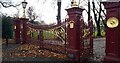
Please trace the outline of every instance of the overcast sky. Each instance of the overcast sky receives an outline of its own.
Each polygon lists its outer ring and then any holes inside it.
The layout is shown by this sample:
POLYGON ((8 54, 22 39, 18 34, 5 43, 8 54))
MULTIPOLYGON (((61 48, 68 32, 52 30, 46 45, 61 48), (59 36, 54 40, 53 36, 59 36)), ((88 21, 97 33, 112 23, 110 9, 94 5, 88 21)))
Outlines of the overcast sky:
MULTIPOLYGON (((28 9, 28 7, 33 6, 36 13, 39 17, 37 20, 37 21, 44 20, 47 24, 52 23, 58 22, 56 20, 57 16, 56 18, 57 14, 57 0, 26 0, 28 3, 26 9, 28 9)), ((61 20, 64 20, 66 17, 67 13, 65 9, 70 8, 70 0, 62 0, 61 13, 61 20)), ((0 6, 0 12, 5 13, 11 16, 15 16, 13 15, 17 14, 18 10, 16 8, 12 7, 8 8, 3 8, 0 4, 1 8, 0 6)), ((17 4, 25 0, 1 0, 0 1, 5 1, 10 2, 11 1, 13 4, 17 4)), ((84 0, 80 0, 80 5, 78 6, 81 6, 86 9, 87 9, 86 2, 84 0)), ((22 17, 23 13, 23 9, 21 4, 19 7, 17 7, 19 10, 19 17, 22 17)), ((87 14, 84 10, 83 14, 85 22, 87 19, 86 20, 87 16, 87 14)), ((78 2, 79 0, 76 1, 78 2)))

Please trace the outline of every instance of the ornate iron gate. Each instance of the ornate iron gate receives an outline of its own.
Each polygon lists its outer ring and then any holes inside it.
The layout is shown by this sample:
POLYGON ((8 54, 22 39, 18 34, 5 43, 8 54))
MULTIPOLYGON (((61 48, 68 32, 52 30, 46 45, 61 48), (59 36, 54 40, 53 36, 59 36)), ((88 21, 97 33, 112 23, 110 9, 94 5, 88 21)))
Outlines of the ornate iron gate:
MULTIPOLYGON (((67 58, 66 53, 67 55, 66 48, 67 42, 67 38, 66 27, 67 29, 66 24, 66 20, 62 23, 60 24, 62 25, 36 25, 31 23, 27 21, 25 21, 23 20, 25 19, 21 20, 20 26, 22 26, 18 29, 20 29, 21 34, 20 34, 22 39, 21 42, 21 43, 35 45, 39 46, 40 47, 36 47, 39 49, 38 52, 40 51, 39 50, 41 50, 43 51, 44 55, 45 56, 46 56, 45 53, 50 52, 48 56, 49 57, 51 57, 61 59, 65 59, 67 58), (24 39, 25 38, 27 39, 24 39), (45 52, 46 51, 48 52, 45 52)), ((41 55, 43 55, 42 53, 41 55)))
POLYGON ((17 37, 21 35, 22 41, 22 43, 27 44, 36 44, 40 47, 36 47, 39 49, 37 51, 39 55, 40 52, 42 56, 45 55, 46 57, 45 53, 50 55, 47 56, 49 57, 53 57, 61 59, 65 59, 65 60, 69 58, 73 61, 75 60, 76 61, 83 60, 84 58, 88 58, 92 56, 93 50, 93 41, 92 34, 93 36, 92 32, 93 34, 92 29, 93 27, 92 20, 90 20, 88 21, 88 25, 84 25, 83 26, 84 22, 81 15, 81 13, 83 12, 79 11, 83 9, 75 8, 70 8, 72 9, 68 9, 70 15, 69 19, 67 19, 62 23, 60 24, 62 25, 40 25, 30 24, 32 23, 28 22, 28 19, 17 19, 21 21, 17 21, 16 20, 17 24, 15 24, 17 30, 16 33, 16 37, 17 41, 16 39, 17 42, 19 38, 20 40, 20 37, 17 37), (41 53, 41 50, 42 50, 43 53, 41 53), (75 9, 77 10, 72 10, 75 9), (74 19, 73 17, 74 15, 74 19), (69 20, 69 24, 68 22, 69 20), (74 13, 71 13, 72 12, 74 13), (68 34, 70 35, 67 35, 68 34), (46 51, 48 52, 45 52, 46 51))

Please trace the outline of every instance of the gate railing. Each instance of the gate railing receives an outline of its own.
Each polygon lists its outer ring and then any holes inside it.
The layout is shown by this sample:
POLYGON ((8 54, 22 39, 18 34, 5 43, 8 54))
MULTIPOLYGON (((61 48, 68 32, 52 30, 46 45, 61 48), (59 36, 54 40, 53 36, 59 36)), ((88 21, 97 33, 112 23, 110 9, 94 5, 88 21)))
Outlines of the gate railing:
MULTIPOLYGON (((29 43, 40 45, 40 49, 47 50, 58 53, 63 54, 65 54, 67 58, 67 52, 66 50, 68 46, 66 45, 70 44, 66 41, 68 40, 67 37, 67 30, 68 20, 66 20, 62 23, 60 24, 62 25, 35 25, 27 21, 26 24, 24 24, 25 29, 24 30, 26 29, 27 34, 25 35, 27 35, 27 39, 26 42, 29 43)), ((85 26, 87 27, 82 29, 83 34, 82 38, 84 38, 79 42, 83 42, 83 49, 80 50, 80 54, 81 53, 83 57, 88 57, 88 55, 91 56, 93 52, 93 40, 92 35, 93 29, 92 31, 93 26, 92 21, 93 20, 88 21, 88 26, 85 26)), ((82 26, 84 27, 83 24, 82 26)), ((23 31, 22 33, 24 33, 23 31)))
POLYGON ((26 25, 28 29, 27 28, 27 32, 28 42, 34 44, 32 43, 36 44, 35 43, 39 44, 41 49, 44 49, 58 53, 66 54, 66 46, 67 40, 66 42, 67 37, 66 28, 66 23, 68 22, 65 21, 60 24, 62 25, 35 25, 29 22, 27 22, 27 25, 26 25))
POLYGON ((83 55, 84 58, 89 58, 89 59, 93 57, 93 25, 92 16, 91 18, 88 22, 88 25, 84 24, 83 27, 84 25, 83 32, 83 37, 82 35, 83 39, 83 53, 84 57, 83 55))

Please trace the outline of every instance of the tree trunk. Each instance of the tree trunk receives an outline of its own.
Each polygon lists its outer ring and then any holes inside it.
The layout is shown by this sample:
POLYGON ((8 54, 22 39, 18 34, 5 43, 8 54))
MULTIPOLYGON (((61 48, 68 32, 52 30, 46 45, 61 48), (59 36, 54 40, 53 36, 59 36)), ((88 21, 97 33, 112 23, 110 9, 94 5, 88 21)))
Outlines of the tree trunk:
POLYGON ((100 6, 98 19, 97 21, 97 15, 95 11, 96 9, 95 10, 95 5, 94 1, 92 2, 93 6, 93 11, 95 20, 97 27, 97 33, 98 31, 97 36, 101 36, 101 33, 100 24, 101 12, 102 11, 101 8, 101 4, 100 2, 100 6))
POLYGON ((98 22, 97 25, 97 33, 98 31, 97 36, 101 36, 100 24, 100 22, 98 22))
POLYGON ((101 8, 101 3, 100 1, 100 6, 98 19, 97 24, 97 33, 98 31, 97 36, 101 36, 100 22, 101 20, 100 21, 101 15, 102 6, 101 8))
MULTIPOLYGON (((106 23, 105 20, 107 19, 103 19, 103 18, 100 14, 100 17, 102 20, 104 27, 106 27, 106 23)), ((104 9, 103 11, 101 7, 101 11, 102 11, 104 15, 106 15, 104 11, 104 9)), ((100 12, 96 9, 94 9, 97 11, 98 14, 100 12)), ((100 5, 99 4, 99 6, 100 6, 100 5)))
POLYGON ((97 14, 95 12, 95 4, 96 3, 92 2, 93 6, 93 10, 95 22, 97 23, 97 14))
POLYGON ((90 0, 88 0, 88 22, 90 19, 90 0))

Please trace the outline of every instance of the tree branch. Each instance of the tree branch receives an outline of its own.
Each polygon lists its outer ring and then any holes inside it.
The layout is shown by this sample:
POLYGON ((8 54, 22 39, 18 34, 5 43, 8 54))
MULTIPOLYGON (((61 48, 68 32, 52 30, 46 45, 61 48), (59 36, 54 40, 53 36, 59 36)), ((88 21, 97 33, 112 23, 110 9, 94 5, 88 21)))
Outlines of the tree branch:
POLYGON ((95 12, 95 4, 96 3, 92 2, 93 6, 93 10, 95 21, 97 24, 97 16, 95 12))
POLYGON ((6 8, 11 7, 16 7, 21 5, 21 3, 19 4, 14 5, 10 4, 9 4, 6 2, 4 2, 0 1, 0 3, 2 6, 6 8))

